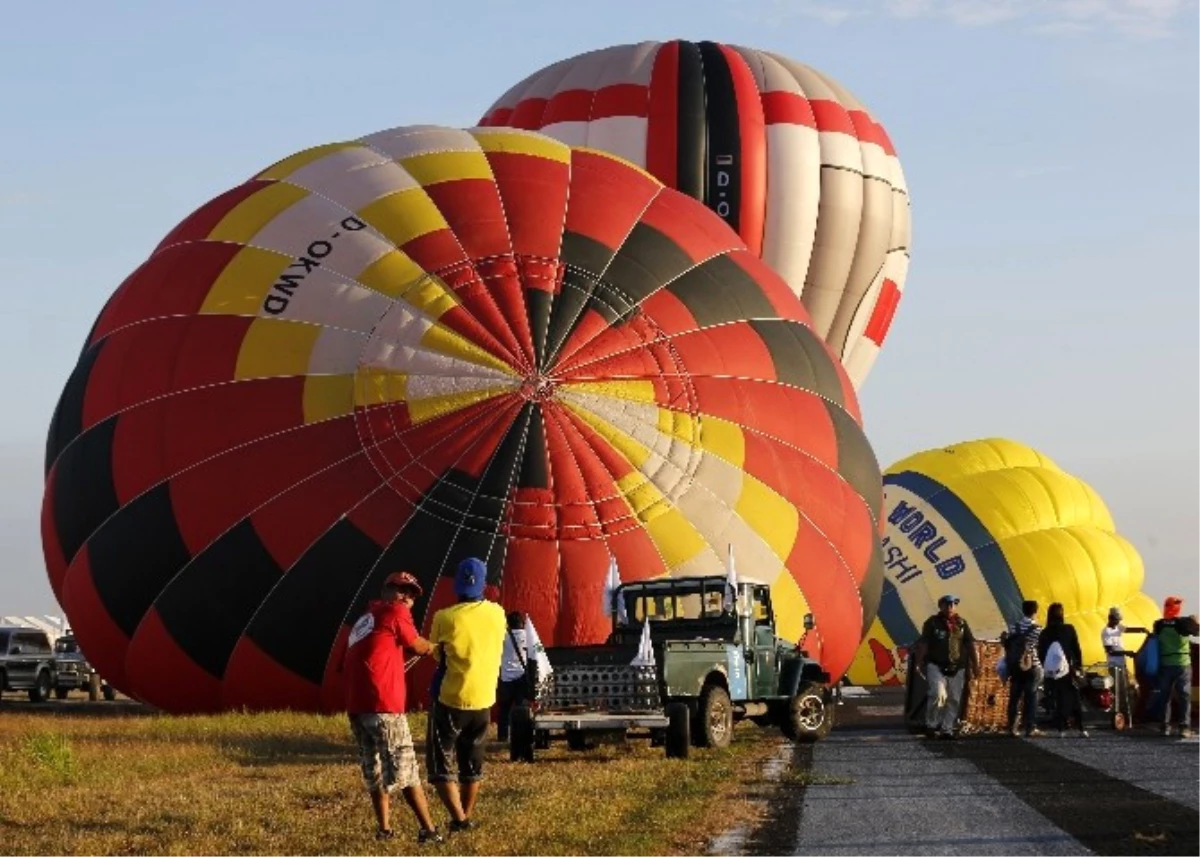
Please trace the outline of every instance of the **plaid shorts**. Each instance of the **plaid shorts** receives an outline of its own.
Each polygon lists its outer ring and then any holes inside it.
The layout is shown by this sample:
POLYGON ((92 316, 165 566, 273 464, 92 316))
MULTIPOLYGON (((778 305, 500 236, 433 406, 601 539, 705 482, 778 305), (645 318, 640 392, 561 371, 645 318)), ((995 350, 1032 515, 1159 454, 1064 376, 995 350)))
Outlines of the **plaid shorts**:
POLYGON ((388 792, 420 785, 419 770, 412 739, 406 716, 398 713, 363 713, 349 715, 351 728, 358 745, 363 779, 368 791, 376 792, 383 788, 388 792))

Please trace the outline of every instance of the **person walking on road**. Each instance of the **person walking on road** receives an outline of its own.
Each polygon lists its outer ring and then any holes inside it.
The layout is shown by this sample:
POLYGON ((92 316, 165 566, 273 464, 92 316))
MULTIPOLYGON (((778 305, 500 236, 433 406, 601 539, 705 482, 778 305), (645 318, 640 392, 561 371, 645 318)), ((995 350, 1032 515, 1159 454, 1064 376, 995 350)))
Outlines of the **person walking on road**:
POLYGON ((1001 637, 1004 645, 1009 688, 1009 697, 1007 711, 1007 727, 1010 734, 1018 737, 1021 733, 1021 726, 1018 722, 1018 707, 1022 706, 1025 737, 1039 737, 1042 733, 1037 727, 1038 689, 1042 682, 1043 674, 1041 662, 1038 656, 1038 642, 1042 629, 1035 619, 1039 606, 1035 600, 1025 600, 1022 604, 1022 617, 1001 637))
POLYGON ((1162 732, 1164 736, 1171 737, 1173 726, 1178 728, 1180 737, 1190 737, 1194 734, 1189 725, 1189 715, 1191 703, 1191 663, 1189 638, 1200 633, 1196 616, 1181 616, 1183 599, 1171 595, 1164 602, 1163 618, 1155 621, 1151 633, 1157 638, 1159 649, 1159 661, 1157 679, 1159 697, 1162 708, 1162 732), (1176 721, 1172 724, 1172 712, 1176 721))
POLYGON ((925 621, 913 658, 917 671, 925 678, 927 686, 926 711, 926 737, 949 739, 955 738, 955 728, 961 702, 966 670, 970 669, 973 678, 978 678, 980 670, 973 634, 966 620, 957 614, 958 596, 945 593, 938 601, 938 612, 925 621))
POLYGON ((426 750, 429 779, 451 817, 450 832, 473 829, 472 814, 478 797, 483 774, 484 742, 490 723, 490 708, 495 704, 507 623, 503 607, 484 598, 486 566, 479 558, 469 557, 457 566, 454 587, 459 603, 438 611, 433 617, 429 639, 440 662, 436 693, 428 720, 426 750))
POLYGON ((1072 717, 1077 722, 1080 737, 1089 737, 1083 723, 1080 693, 1075 680, 1083 671, 1082 654, 1077 632, 1073 625, 1065 622, 1064 609, 1062 603, 1052 603, 1048 609, 1046 626, 1038 639, 1038 657, 1044 666, 1045 674, 1046 692, 1054 702, 1054 721, 1059 737, 1063 737, 1072 717))
POLYGON ((433 822, 420 780, 418 765, 406 715, 406 689, 404 648, 422 656, 433 650, 429 642, 418 635, 410 609, 423 590, 415 577, 403 571, 389 575, 383 583, 381 598, 370 602, 365 613, 352 626, 342 663, 345 678, 347 713, 358 748, 363 778, 374 808, 378 839, 394 838, 390 815, 390 793, 399 789, 419 824, 418 844, 443 841, 433 822))

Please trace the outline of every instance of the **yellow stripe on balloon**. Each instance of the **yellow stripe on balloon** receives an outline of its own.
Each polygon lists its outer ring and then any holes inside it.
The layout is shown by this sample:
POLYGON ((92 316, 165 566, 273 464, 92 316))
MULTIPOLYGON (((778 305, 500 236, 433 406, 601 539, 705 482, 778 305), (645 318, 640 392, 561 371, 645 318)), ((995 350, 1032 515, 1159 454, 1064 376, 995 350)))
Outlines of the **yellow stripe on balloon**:
POLYGON ((417 238, 449 227, 445 219, 430 197, 420 188, 411 188, 385 196, 370 203, 357 212, 358 216, 397 246, 401 246, 417 238))
POLYGON ((200 309, 200 314, 257 315, 266 296, 281 274, 292 262, 291 258, 276 252, 250 246, 242 247, 213 282, 200 309))
POLYGON ((310 194, 307 190, 290 184, 276 183, 267 186, 248 196, 223 217, 209 233, 209 240, 245 244, 279 214, 310 194))
POLYGON ((401 166, 422 186, 428 186, 444 182, 471 179, 494 180, 493 172, 485 154, 481 151, 460 151, 458 152, 433 152, 406 158, 400 161, 401 166))
POLYGON ((416 288, 426 281, 430 280, 429 276, 414 260, 401 250, 394 249, 377 259, 356 276, 356 280, 364 286, 388 297, 397 298, 416 288))
POLYGON ((260 318, 252 322, 241 345, 236 364, 235 379, 302 376, 307 374, 311 353, 322 329, 317 325, 266 318, 260 318))
POLYGON ((639 470, 649 458, 650 450, 627 434, 585 408, 580 407, 564 400, 563 404, 592 428, 621 454, 635 469, 639 470))
POLYGON ((420 344, 429 350, 444 354, 477 365, 494 369, 515 377, 515 371, 506 363, 473 343, 458 333, 441 325, 435 324, 421 336, 420 344))
POLYGON ((355 379, 353 375, 338 374, 340 375, 309 375, 305 380, 303 396, 303 410, 305 423, 314 423, 348 415, 353 412, 355 401, 355 379))
POLYGON ((699 428, 697 420, 691 415, 685 412, 676 411, 659 407, 657 429, 663 434, 674 438, 692 446, 699 446, 699 428))
POLYGON ((559 162, 565 164, 570 164, 571 150, 569 146, 542 135, 521 132, 510 129, 497 130, 477 128, 469 132, 478 142, 483 151, 492 152, 531 155, 559 162))
POLYGON ((493 397, 511 392, 508 388, 493 388, 439 396, 407 400, 407 409, 413 423, 417 424, 429 421, 460 410, 493 397))
POLYGON ((799 514, 795 507, 782 496, 748 473, 744 473, 741 492, 734 510, 767 544, 782 564, 788 559, 797 536, 800 524, 799 514))
POLYGON ((407 375, 396 372, 363 368, 356 375, 353 393, 355 406, 361 408, 406 401, 407 397, 407 375))
POLYGON ((782 569, 777 575, 770 588, 772 605, 776 618, 776 635, 793 643, 797 643, 804 632, 803 623, 803 615, 809 611, 808 604, 794 578, 786 569, 782 569))
POLYGON ((705 414, 698 417, 699 433, 699 444, 701 448, 742 469, 745 463, 745 438, 742 428, 732 422, 705 414))
POLYGON ((583 394, 594 395, 642 403, 654 403, 656 395, 653 382, 646 380, 604 380, 602 381, 580 381, 563 384, 562 389, 583 394))
POLYGON ((653 483, 640 471, 634 471, 619 479, 616 483, 657 548, 668 568, 676 569, 708 548, 707 542, 682 513, 667 500, 653 483))
POLYGON ((341 142, 317 146, 297 153, 278 162, 266 170, 258 174, 256 178, 261 179, 282 180, 306 166, 336 152, 350 148, 354 148, 360 145, 353 142, 341 142))

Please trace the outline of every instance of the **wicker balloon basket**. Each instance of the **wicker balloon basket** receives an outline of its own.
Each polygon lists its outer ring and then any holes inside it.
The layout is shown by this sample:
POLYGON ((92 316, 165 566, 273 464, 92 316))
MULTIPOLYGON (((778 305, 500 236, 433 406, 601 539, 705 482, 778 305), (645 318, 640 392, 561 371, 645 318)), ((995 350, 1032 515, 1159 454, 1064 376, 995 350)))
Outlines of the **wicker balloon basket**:
POLYGON ((1005 731, 1007 726, 1007 709, 1009 697, 1008 684, 1001 680, 997 672, 997 665, 1004 656, 1004 648, 999 641, 977 641, 975 645, 981 671, 978 679, 968 678, 964 692, 963 708, 960 717, 961 733, 973 734, 1005 731))

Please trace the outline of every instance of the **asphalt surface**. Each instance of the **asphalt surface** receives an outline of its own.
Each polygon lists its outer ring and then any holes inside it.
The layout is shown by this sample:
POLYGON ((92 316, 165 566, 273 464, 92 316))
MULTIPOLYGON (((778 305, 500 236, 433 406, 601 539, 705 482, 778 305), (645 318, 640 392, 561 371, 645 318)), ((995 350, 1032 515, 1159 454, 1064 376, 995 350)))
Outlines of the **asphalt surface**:
POLYGON ((1117 733, 1093 730, 1090 738, 1049 736, 1031 739, 996 736, 961 737, 952 741, 924 739, 905 730, 900 693, 886 690, 847 700, 839 710, 838 726, 829 738, 814 745, 780 748, 789 763, 769 806, 767 820, 741 842, 741 854, 955 855, 1200 854, 1200 747, 1195 740, 1167 739, 1148 732, 1117 733))

